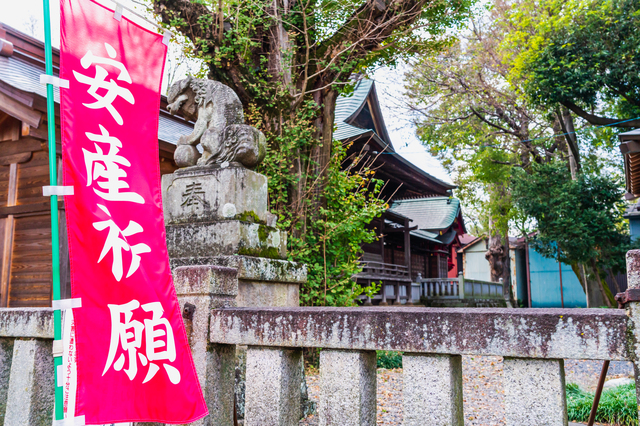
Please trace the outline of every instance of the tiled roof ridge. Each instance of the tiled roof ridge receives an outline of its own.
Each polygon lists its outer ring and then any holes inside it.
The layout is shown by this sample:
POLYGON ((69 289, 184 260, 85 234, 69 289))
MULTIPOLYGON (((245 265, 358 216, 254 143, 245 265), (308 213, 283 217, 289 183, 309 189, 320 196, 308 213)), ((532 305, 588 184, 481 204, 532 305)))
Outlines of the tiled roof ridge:
POLYGON ((411 196, 402 198, 398 198, 393 200, 394 202, 399 201, 419 201, 427 199, 447 199, 458 200, 457 198, 453 197, 440 195, 436 194, 431 194, 433 195, 417 196, 411 196))

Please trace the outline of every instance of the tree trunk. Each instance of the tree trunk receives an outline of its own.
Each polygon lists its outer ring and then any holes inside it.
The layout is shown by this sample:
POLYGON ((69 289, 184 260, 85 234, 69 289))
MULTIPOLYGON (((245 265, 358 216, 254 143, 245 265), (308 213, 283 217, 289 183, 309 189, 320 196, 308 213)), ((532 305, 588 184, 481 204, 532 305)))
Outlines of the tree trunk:
POLYGON ((612 307, 614 304, 611 293, 608 288, 607 284, 600 277, 597 269, 594 270, 595 261, 592 261, 591 264, 571 264, 572 268, 585 292, 587 305, 588 308, 596 308, 604 306, 612 307))
POLYGON ((503 230, 497 228, 494 220, 490 217, 490 224, 491 234, 489 237, 488 251, 486 252, 485 257, 488 261, 490 266, 491 282, 499 282, 502 278, 503 286, 503 295, 513 299, 510 289, 510 264, 508 240, 507 233, 503 230))
POLYGON ((572 179, 576 181, 580 166, 580 160, 579 149, 576 136, 573 118, 570 111, 566 107, 562 107, 561 114, 559 112, 558 116, 562 129, 565 134, 565 138, 568 148, 569 163, 572 179))
POLYGON ((315 120, 316 129, 316 144, 312 149, 312 157, 314 164, 314 169, 313 178, 315 179, 313 191, 314 197, 313 203, 314 207, 313 216, 317 213, 319 207, 326 207, 326 200, 324 196, 325 188, 327 181, 327 172, 329 163, 331 158, 333 139, 333 129, 335 106, 337 98, 337 90, 325 89, 317 91, 314 97, 314 101, 319 105, 320 111, 315 120))

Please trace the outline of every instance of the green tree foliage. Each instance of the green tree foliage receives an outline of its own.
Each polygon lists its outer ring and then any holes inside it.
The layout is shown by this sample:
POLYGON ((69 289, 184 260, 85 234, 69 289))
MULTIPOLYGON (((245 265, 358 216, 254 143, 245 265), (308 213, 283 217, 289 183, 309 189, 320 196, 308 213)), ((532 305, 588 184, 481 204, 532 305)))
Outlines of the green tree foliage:
MULTIPOLYGON (((623 204, 617 184, 621 164, 618 152, 614 161, 609 155, 615 150, 615 132, 610 128, 593 128, 558 98, 538 96, 531 93, 554 93, 575 88, 571 82, 559 87, 551 87, 560 82, 548 76, 568 76, 577 71, 569 64, 544 71, 547 80, 535 79, 530 67, 549 43, 546 37, 560 37, 559 22, 565 22, 574 12, 566 3, 554 0, 520 1, 495 0, 483 14, 481 9, 459 40, 439 56, 423 58, 413 62, 411 72, 407 73, 409 105, 415 114, 419 137, 455 176, 460 188, 458 192, 469 210, 478 212, 476 217, 480 232, 489 237, 488 259, 492 269, 492 279, 508 278, 506 234, 512 229, 526 235, 537 227, 549 226, 538 211, 515 204, 512 182, 526 182, 530 176, 538 176, 537 170, 547 167, 565 169, 561 180, 548 180, 538 187, 541 202, 545 200, 544 191, 559 191, 596 180, 607 188, 615 188, 609 198, 593 200, 607 224, 600 227, 601 231, 611 228, 614 232, 596 241, 607 241, 607 250, 589 248, 577 255, 578 250, 593 243, 593 239, 578 239, 574 243, 582 246, 568 251, 582 284, 590 289, 588 293, 609 293, 601 279, 601 274, 619 270, 624 267, 624 251, 628 246, 628 235, 621 228, 620 208, 623 204)), ((536 243, 545 255, 557 259, 557 251, 553 252, 551 242, 570 240, 591 224, 586 214, 571 217, 571 223, 583 219, 575 229, 557 227, 554 234, 548 227, 536 243)), ((602 45, 609 43, 610 30, 602 27, 598 33, 594 23, 586 36, 594 50, 596 41, 602 45)), ((558 193, 546 201, 565 205, 558 193)), ((580 5, 574 13, 588 11, 580 5)), ((578 30, 569 24, 567 31, 578 30)), ((601 90, 596 96, 605 99, 601 90)), ((585 77, 593 71, 582 71, 585 77)), ((586 100, 579 104, 587 108, 586 100)))
POLYGON ((540 137, 553 134, 555 118, 528 102, 520 84, 508 80, 512 67, 501 46, 508 34, 509 27, 504 25, 509 8, 499 4, 489 10, 478 9, 478 17, 472 21, 468 29, 457 42, 436 57, 426 57, 414 62, 411 71, 406 75, 409 106, 416 115, 415 121, 420 139, 455 177, 459 188, 458 193, 467 208, 465 213, 478 223, 476 233, 490 237, 490 246, 487 256, 491 266, 493 280, 509 281, 507 237, 510 221, 518 219, 513 208, 507 183, 513 167, 528 169, 532 163, 542 163, 556 156, 567 157, 566 144, 561 140, 540 137))
MULTIPOLYGON (((640 3, 635 0, 539 0, 535 2, 521 3, 509 18, 514 28, 510 38, 514 64, 514 77, 525 81, 526 92, 534 102, 544 106, 562 105, 590 123, 597 125, 609 125, 628 119, 640 117, 640 35, 637 30, 640 25, 640 3)), ((640 127, 640 119, 615 124, 619 127, 640 127)))
MULTIPOLYGON (((364 288, 354 283, 351 277, 360 271, 359 260, 362 253, 360 244, 375 241, 375 232, 367 227, 371 220, 381 214, 388 206, 386 202, 378 197, 382 182, 372 177, 373 173, 365 162, 359 158, 346 156, 347 146, 335 140, 324 193, 326 204, 313 213, 314 220, 303 222, 296 219, 307 213, 293 210, 287 198, 287 187, 298 184, 288 171, 298 162, 303 161, 294 154, 301 151, 300 147, 312 141, 313 125, 302 115, 299 121, 279 135, 270 135, 273 149, 269 150, 260 170, 269 176, 269 193, 272 210, 279 213, 279 227, 289 231, 288 247, 290 260, 305 263, 308 269, 308 280, 300 294, 301 303, 308 305, 331 305, 344 306, 353 304, 356 297, 365 292, 371 296, 379 287, 373 286, 364 288)), ((295 207, 305 210, 314 208, 311 197, 295 207)), ((307 191, 313 191, 315 186, 308 186, 307 191)), ((314 105, 309 103, 307 108, 314 109, 314 105)), ((314 114, 311 110, 305 114, 314 114)))
MULTIPOLYGON (((572 266, 575 270, 580 263, 590 265, 595 277, 602 282, 609 272, 614 274, 625 271, 625 252, 631 248, 631 241, 622 216, 624 203, 621 182, 602 175, 581 173, 573 180, 564 162, 553 162, 547 164, 534 166, 529 174, 519 170, 514 170, 512 182, 512 194, 515 204, 527 216, 535 219, 537 226, 537 233, 531 242, 532 246, 545 257, 557 259, 572 266)), ((603 284, 606 293, 609 289, 603 284)))
POLYGON ((345 147, 333 140, 335 103, 339 94, 351 91, 354 73, 365 73, 379 65, 390 65, 417 52, 429 54, 450 43, 452 31, 465 19, 473 0, 218 0, 149 0, 162 23, 185 37, 187 54, 205 61, 202 76, 221 81, 234 89, 242 101, 248 121, 266 134, 268 143, 267 156, 261 170, 269 177, 271 209, 281 217, 278 226, 289 232, 288 244, 292 260, 308 263, 310 283, 302 289, 301 300, 306 304, 348 305, 364 290, 356 286, 350 277, 359 270, 357 264, 361 244, 374 238, 374 232, 364 226, 385 209, 385 202, 377 198, 380 185, 367 165, 355 157, 345 158, 345 147))

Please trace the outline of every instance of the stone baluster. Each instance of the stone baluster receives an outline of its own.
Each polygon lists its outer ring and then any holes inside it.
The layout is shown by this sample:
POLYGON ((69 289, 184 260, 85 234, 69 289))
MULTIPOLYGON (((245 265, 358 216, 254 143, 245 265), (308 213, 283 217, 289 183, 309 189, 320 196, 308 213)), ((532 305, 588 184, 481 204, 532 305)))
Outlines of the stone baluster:
POLYGON ((376 426, 376 351, 355 351, 323 350, 320 354, 320 380, 319 425, 324 426, 376 426))
POLYGON ((210 414, 205 418, 190 425, 199 425, 233 426, 235 373, 236 349, 234 345, 209 344, 209 327, 211 310, 222 307, 236 306, 235 300, 238 293, 237 269, 207 265, 205 266, 187 266, 179 267, 174 270, 174 283, 183 314, 183 318, 197 373, 210 414))
POLYGON ((301 366, 302 358, 302 351, 297 349, 249 347, 247 351, 245 403, 245 426, 291 426, 298 425, 301 415, 301 398, 302 370, 301 366))
POLYGON ((505 358, 503 378, 504 382, 505 402, 506 426, 538 425, 553 426, 567 426, 568 422, 567 417, 564 364, 563 360, 554 360, 511 358, 505 358))
POLYGON ((385 306, 388 305, 387 299, 387 295, 386 282, 384 279, 381 284, 382 299, 380 303, 381 306, 385 306))
MULTIPOLYGON (((3 381, 8 383, 6 390, 6 410, 4 414, 4 426, 40 426, 51 425, 53 412, 54 378, 53 371, 52 340, 36 339, 25 340, 16 339, 13 345, 10 369, 10 376, 7 381, 6 374, 8 370, 4 364, 0 369, 3 373, 3 381)), ((1 353, 3 363, 7 361, 8 357, 6 353, 1 353)))
POLYGON ((14 339, 12 338, 1 338, 0 341, 0 424, 4 424, 8 394, 7 395, 9 384, 10 374, 11 370, 13 353, 14 339))
MULTIPOLYGON (((637 401, 640 405, 640 302, 632 301, 626 304, 627 315, 633 324, 632 331, 633 340, 629 344, 629 350, 632 356, 634 367, 636 387, 636 395, 637 401)), ((627 263, 627 295, 631 291, 637 292, 640 287, 640 250, 632 250, 627 253, 626 259, 627 263)))
POLYGON ((403 394, 404 426, 463 426, 464 422, 463 411, 462 376, 461 356, 405 354, 403 356, 403 394))

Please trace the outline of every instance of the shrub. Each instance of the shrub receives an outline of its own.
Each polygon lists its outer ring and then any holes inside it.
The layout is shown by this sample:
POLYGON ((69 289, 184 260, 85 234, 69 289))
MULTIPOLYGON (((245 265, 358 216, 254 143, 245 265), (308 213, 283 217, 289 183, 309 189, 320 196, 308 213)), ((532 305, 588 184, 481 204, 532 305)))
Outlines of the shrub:
MULTIPOLYGON (((620 426, 638 426, 638 410, 634 383, 609 389, 603 391, 598 408, 595 421, 620 426)), ((570 421, 574 421, 587 422, 589 417, 594 398, 594 394, 580 389, 577 384, 571 383, 567 385, 567 399, 568 417, 570 421)))
POLYGON ((402 352, 390 351, 377 351, 377 368, 394 369, 398 368, 402 368, 402 352))

